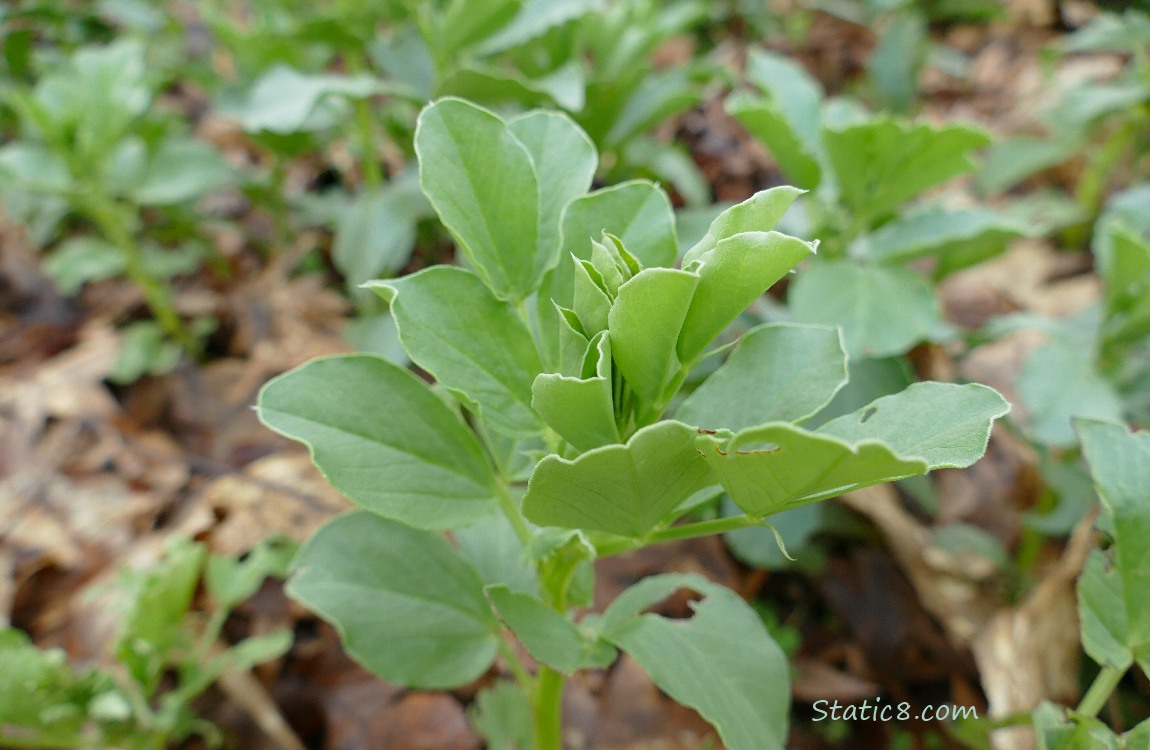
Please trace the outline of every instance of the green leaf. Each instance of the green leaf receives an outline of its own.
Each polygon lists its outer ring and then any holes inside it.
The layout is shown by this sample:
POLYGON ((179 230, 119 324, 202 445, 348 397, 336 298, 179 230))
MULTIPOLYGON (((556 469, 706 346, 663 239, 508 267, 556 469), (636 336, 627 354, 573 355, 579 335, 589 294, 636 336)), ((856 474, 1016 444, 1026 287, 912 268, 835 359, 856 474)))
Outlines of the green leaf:
POLYGON ((144 695, 151 695, 156 688, 175 647, 182 644, 184 637, 183 623, 199 580, 207 550, 201 545, 178 536, 165 552, 163 558, 145 570, 136 572, 127 594, 126 611, 121 622, 115 645, 116 656, 138 684, 144 695))
POLYGON ((1016 384, 1028 421, 1028 432, 1036 441, 1053 446, 1073 446, 1077 440, 1072 424, 1072 417, 1086 417, 1115 421, 1122 419, 1123 405, 1111 382, 1100 372, 1090 357, 1084 355, 1083 348, 1073 341, 1056 339, 1033 350, 1027 358, 1016 384))
POLYGON ((344 276, 349 286, 354 287, 380 276, 393 276, 407 264, 413 250, 416 238, 416 225, 419 220, 431 214, 431 207, 421 192, 415 171, 408 171, 377 191, 366 190, 358 195, 339 213, 332 252, 332 259, 336 267, 344 276))
POLYGON ((881 441, 901 456, 919 458, 927 462, 931 470, 942 468, 964 468, 976 462, 985 452, 994 420, 1007 414, 1011 407, 995 390, 980 384, 963 385, 934 382, 923 382, 912 385, 902 392, 881 398, 853 413, 842 416, 821 426, 817 432, 852 442, 871 440, 881 441))
MULTIPOLYGON (((674 264, 678 252, 673 211, 667 194, 655 183, 637 180, 621 183, 577 198, 568 205, 563 213, 563 257, 572 254, 581 259, 591 259, 591 240, 598 240, 605 231, 618 238, 632 255, 646 267, 668 267, 674 264)), ((556 301, 563 305, 563 299, 555 296, 556 301)))
POLYGON ((1078 583, 1078 609, 1083 647, 1087 654, 1100 665, 1110 665, 1120 670, 1126 670, 1133 662, 1132 646, 1129 641, 1129 617, 1124 596, 1125 592, 1122 577, 1118 570, 1111 568, 1105 553, 1093 549, 1086 561, 1078 583))
POLYGON ((477 54, 486 55, 503 51, 537 39, 550 30, 593 12, 600 12, 604 4, 602 0, 526 0, 512 21, 484 40, 477 50, 477 54))
POLYGON ((269 382, 260 393, 259 418, 271 429, 308 445, 317 466, 335 487, 361 507, 421 528, 444 529, 474 521, 494 509, 495 479, 476 437, 456 414, 414 374, 371 354, 316 359, 269 382))
POLYGON ((749 231, 735 234, 719 241, 714 248, 699 257, 697 272, 699 276, 698 286, 692 299, 676 347, 679 358, 684 363, 693 362, 724 329, 749 306, 800 261, 815 251, 816 245, 773 231, 749 231))
POLYGON ((595 146, 581 129, 565 115, 553 112, 535 111, 517 117, 507 122, 508 129, 526 148, 532 158, 538 179, 540 193, 538 243, 536 258, 536 273, 539 278, 560 259, 561 241, 560 225, 563 211, 570 201, 586 193, 591 185, 598 162, 595 146))
POLYGON ((724 745, 731 750, 782 750, 785 744, 790 692, 788 663, 784 654, 769 634, 758 615, 735 593, 695 575, 668 574, 648 578, 624 592, 605 612, 601 624, 603 637, 633 656, 662 690, 680 703, 695 709, 717 729, 724 745), (705 594, 703 601, 692 603, 694 615, 688 620, 673 620, 654 614, 640 612, 681 587, 705 594))
POLYGON ((765 144, 790 182, 801 188, 812 189, 819 185, 821 178, 821 152, 820 129, 822 93, 821 87, 799 64, 780 54, 752 50, 748 57, 747 76, 764 92, 764 98, 735 95, 726 104, 727 111, 744 125, 750 133, 765 144))
POLYGON ((745 232, 766 232, 774 229, 785 213, 803 191, 789 186, 781 186, 758 192, 749 198, 724 210, 712 220, 704 236, 685 253, 683 260, 684 268, 716 247, 719 242, 745 232))
POLYGON ((1126 623, 1122 640, 1143 670, 1150 670, 1150 605, 1145 594, 1150 588, 1150 547, 1144 542, 1150 535, 1150 451, 1150 433, 1143 431, 1131 433, 1121 424, 1080 418, 1076 424, 1086 459, 1103 505, 1113 522, 1114 535, 1113 571, 1119 576, 1121 597, 1126 613, 1126 623))
POLYGON ((452 529, 451 533, 461 557, 475 567, 485 584, 504 585, 510 589, 534 596, 538 593, 536 572, 529 562, 525 548, 504 513, 493 513, 466 527, 452 529))
POLYGON ((976 177, 976 184, 981 194, 992 195, 1012 187, 1031 175, 1057 165, 1071 158, 1083 146, 1079 138, 1069 137, 1048 138, 1022 135, 999 140, 988 148, 984 162, 976 177))
POLYGON ((698 104, 702 98, 702 87, 694 81, 690 71, 680 68, 646 72, 637 88, 630 92, 615 116, 602 142, 605 149, 615 149, 629 139, 654 127, 665 120, 698 104))
POLYGON ((497 299, 474 273, 458 267, 435 266, 399 279, 374 282, 365 285, 389 300, 401 341, 411 358, 496 430, 527 438, 540 430, 538 417, 531 408, 531 384, 542 368, 530 332, 511 304, 497 299))
POLYGON ((470 723, 493 750, 534 750, 534 728, 531 698, 518 683, 500 680, 485 688, 477 695, 474 707, 469 712, 470 723))
POLYGON ((8 144, 0 148, 0 186, 6 188, 13 187, 32 192, 65 193, 73 189, 73 179, 65 162, 47 149, 33 143, 18 142, 8 144))
POLYGON ((918 76, 926 57, 930 41, 926 19, 922 13, 907 7, 901 12, 895 13, 881 29, 877 44, 866 64, 881 109, 905 114, 910 108, 918 91, 918 76))
POLYGON ((529 150, 512 134, 503 120, 489 111, 459 99, 444 98, 426 107, 419 116, 415 137, 415 147, 419 160, 421 186, 445 226, 452 232, 466 256, 498 298, 520 301, 538 287, 541 265, 538 261, 541 187, 529 150))
POLYGON ((879 357, 904 353, 918 342, 928 338, 942 324, 938 300, 929 284, 918 275, 907 269, 881 266, 861 266, 845 259, 815 264, 797 276, 789 291, 789 306, 796 319, 806 322, 842 326, 846 349, 850 358, 879 357))
POLYGON ((281 656, 291 649, 293 642, 293 634, 291 630, 285 629, 262 635, 246 638, 220 654, 214 667, 218 674, 247 671, 258 665, 281 656))
POLYGON ((532 405, 549 426, 576 449, 582 452, 605 445, 622 442, 616 421, 612 396, 612 362, 610 338, 601 332, 587 349, 586 370, 581 377, 575 378, 553 373, 539 374, 532 385, 532 405))
POLYGON ((734 502, 748 515, 760 518, 791 508, 842 494, 853 489, 924 473, 929 469, 928 461, 917 457, 902 457, 889 447, 875 440, 865 440, 853 443, 832 436, 809 432, 788 423, 777 422, 744 430, 731 437, 723 435, 701 435, 698 439, 698 448, 734 502))
POLYGON ((513 591, 504 586, 487 586, 486 592, 500 618, 506 623, 533 658, 565 674, 571 674, 580 668, 608 666, 616 656, 614 649, 596 639, 588 638, 564 615, 537 598, 513 591))
POLYGON ((636 394, 648 404, 657 403, 664 388, 678 363, 675 356, 676 343, 692 302, 692 296, 701 280, 696 274, 669 268, 648 268, 640 272, 620 287, 618 296, 609 312, 609 328, 612 352, 617 367, 636 394))
POLYGON ((92 704, 99 699, 125 701, 109 674, 92 671, 76 674, 68 665, 66 652, 62 649, 42 650, 33 645, 24 632, 14 628, 0 628, 0 664, 4 664, 4 677, 0 681, 0 741, 11 747, 79 747, 91 738, 83 731, 90 719, 92 704))
POLYGON ((132 200, 142 205, 169 205, 186 202, 227 186, 231 181, 231 171, 220 152, 207 143, 191 139, 163 140, 150 159, 142 182, 134 186, 131 195, 132 200))
POLYGON ((510 22, 520 10, 524 0, 451 0, 444 9, 439 19, 436 38, 441 47, 440 53, 446 58, 456 55, 469 46, 479 44, 510 22))
POLYGON ((772 324, 756 327, 744 335, 726 362, 683 402, 676 414, 676 419, 702 428, 738 430, 759 424, 775 421, 800 422, 823 408, 847 382, 847 361, 838 329, 798 324, 772 324))
POLYGON ((936 205, 928 205, 921 209, 903 214, 862 238, 851 249, 851 254, 861 259, 882 262, 906 261, 930 253, 942 255, 966 253, 975 253, 980 260, 988 258, 1004 249, 1008 240, 1030 234, 1028 227, 1013 217, 993 210, 981 208, 969 208, 950 211, 936 205))
POLYGON ((67 239, 60 243, 44 261, 44 269, 56 282, 64 295, 75 295, 86 282, 116 277, 127 269, 127 259, 121 250, 102 239, 86 236, 79 236, 67 239))
POLYGON ((268 71, 254 84, 245 101, 231 110, 245 131, 285 135, 322 129, 337 124, 346 111, 339 98, 363 99, 378 94, 392 93, 395 88, 369 74, 351 76, 307 74, 283 65, 277 65, 268 71))
POLYGON ((990 139, 983 131, 965 125, 950 125, 936 128, 927 124, 913 125, 903 121, 879 118, 839 128, 826 128, 823 132, 823 141, 838 182, 843 204, 866 226, 894 211, 902 204, 934 186, 973 168, 971 152, 988 144, 990 139))
POLYGON ((282 538, 272 538, 257 545, 242 560, 222 555, 210 554, 206 562, 204 580, 206 587, 211 594, 217 607, 230 609, 255 594, 265 579, 271 577, 285 578, 289 569, 291 561, 297 551, 295 543, 282 538))
POLYGON ((480 104, 495 106, 512 104, 522 107, 560 107, 565 110, 575 112, 583 109, 585 101, 585 80, 583 69, 573 60, 544 76, 532 78, 518 70, 475 62, 447 74, 435 89, 437 96, 458 96, 480 104))
POLYGON ((640 537, 662 522, 679 504, 696 491, 715 481, 695 448, 696 429, 675 421, 663 421, 637 431, 625 445, 610 445, 587 452, 572 461, 551 454, 541 461, 532 475, 523 504, 524 515, 537 524, 604 531, 625 536, 640 537))
POLYGON ((498 624, 488 605, 479 575, 439 536, 361 511, 338 517, 320 529, 304 546, 286 591, 337 628, 348 653, 369 670, 386 680, 415 688, 444 689, 466 684, 481 675, 491 665, 497 650, 498 624))

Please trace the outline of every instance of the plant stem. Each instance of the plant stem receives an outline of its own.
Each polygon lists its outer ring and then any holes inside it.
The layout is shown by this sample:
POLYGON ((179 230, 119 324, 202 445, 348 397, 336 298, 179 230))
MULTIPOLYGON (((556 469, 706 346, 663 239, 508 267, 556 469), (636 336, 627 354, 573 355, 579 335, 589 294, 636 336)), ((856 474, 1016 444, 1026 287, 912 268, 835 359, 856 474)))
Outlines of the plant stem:
POLYGON ((498 646, 500 653, 508 665, 520 686, 530 696, 535 688, 535 684, 522 662, 504 637, 498 638, 498 646))
POLYGON ((1119 160, 1141 129, 1142 123, 1140 118, 1130 118, 1105 141, 1097 156, 1081 176, 1075 195, 1075 201, 1083 209, 1087 216, 1087 224, 1066 228, 1062 239, 1071 247, 1078 247, 1085 243, 1090 225, 1101 209, 1105 187, 1119 160))
MULTIPOLYGON (((370 190, 379 190, 383 184, 383 175, 377 155, 375 133, 370 102, 363 98, 355 100, 356 128, 362 152, 362 174, 364 185, 370 190)), ((367 66, 362 54, 351 54, 345 60, 350 73, 359 73, 365 70, 367 66)))
POLYGON ((115 204, 103 195, 87 198, 84 204, 87 213, 105 235, 124 255, 127 275, 143 291, 147 305, 163 330, 187 351, 194 351, 197 343, 185 328, 170 302, 164 285, 147 270, 141 251, 117 213, 115 204))
POLYGON ((610 540, 596 546, 597 556, 601 558, 628 551, 641 547, 661 542, 686 539, 725 533, 757 525, 763 522, 761 518, 744 515, 717 519, 675 526, 652 532, 640 539, 626 539, 610 540))
POLYGON ((562 699, 564 680, 563 674, 547 666, 540 666, 534 703, 535 723, 535 750, 562 750, 562 699))
POLYGON ((497 489, 497 498, 501 508, 513 527, 521 543, 525 545, 531 541, 532 533, 519 507, 512 496, 508 487, 505 483, 499 481, 497 489))
POLYGON ((1125 672, 1125 669, 1120 669, 1107 663, 1100 671, 1076 709, 1076 713, 1092 718, 1096 716, 1115 689, 1125 672))

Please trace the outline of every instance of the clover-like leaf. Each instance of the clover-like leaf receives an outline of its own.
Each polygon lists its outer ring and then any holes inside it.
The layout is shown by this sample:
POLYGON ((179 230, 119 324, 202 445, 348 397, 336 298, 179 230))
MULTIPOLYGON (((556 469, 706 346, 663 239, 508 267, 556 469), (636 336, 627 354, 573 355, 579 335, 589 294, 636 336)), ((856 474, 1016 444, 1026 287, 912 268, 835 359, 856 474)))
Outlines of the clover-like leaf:
POLYGON ((552 455, 543 459, 533 472, 523 503, 523 511, 529 520, 541 525, 598 530, 629 537, 640 537, 660 524, 690 495, 716 481, 695 448, 696 428, 669 419, 641 429, 624 445, 611 445, 588 451, 572 461, 552 455))
POLYGON ((577 450, 584 451, 621 441, 614 411, 612 396, 612 363, 610 338, 602 331, 588 346, 584 372, 578 378, 566 377, 556 373, 547 373, 538 375, 532 386, 532 405, 546 423, 577 450))

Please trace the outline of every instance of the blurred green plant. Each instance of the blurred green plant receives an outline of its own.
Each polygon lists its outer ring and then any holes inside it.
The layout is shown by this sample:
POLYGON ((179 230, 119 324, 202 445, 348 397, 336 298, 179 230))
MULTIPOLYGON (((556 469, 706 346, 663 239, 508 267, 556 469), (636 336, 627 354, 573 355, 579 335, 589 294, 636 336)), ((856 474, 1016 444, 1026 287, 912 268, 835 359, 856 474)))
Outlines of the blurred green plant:
POLYGON ((7 748, 71 748, 116 747, 128 750, 160 750, 195 734, 217 747, 221 742, 217 728, 194 713, 191 703, 225 673, 247 670, 286 652, 292 641, 290 630, 252 637, 220 649, 221 630, 231 610, 255 593, 266 577, 284 577, 295 548, 292 544, 271 540, 255 547, 242 561, 209 553, 202 544, 176 538, 154 566, 127 574, 118 592, 122 617, 114 646, 115 668, 72 668, 62 650, 42 650, 31 644, 25 632, 12 628, 0 629, 0 743, 7 748), (193 599, 201 579, 212 604, 206 619, 192 610, 193 599))

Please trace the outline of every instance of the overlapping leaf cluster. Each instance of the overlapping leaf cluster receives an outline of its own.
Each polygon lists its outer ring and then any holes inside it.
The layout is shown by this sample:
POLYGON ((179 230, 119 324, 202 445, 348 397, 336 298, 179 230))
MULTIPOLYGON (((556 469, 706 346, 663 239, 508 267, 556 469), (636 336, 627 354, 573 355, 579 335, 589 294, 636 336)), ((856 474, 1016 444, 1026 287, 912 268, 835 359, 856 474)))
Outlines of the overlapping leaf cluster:
MULTIPOLYGON (((722 213, 676 268, 677 240, 669 200, 655 184, 632 182, 588 193, 598 156, 586 135, 563 114, 533 112, 507 120, 463 100, 447 98, 422 111, 416 137, 422 190, 456 240, 465 266, 435 266, 400 279, 368 284, 389 301, 403 347, 435 385, 381 358, 359 355, 316 360, 269 383, 260 397, 260 416, 271 428, 309 444, 318 467, 356 504, 367 510, 337 520, 317 534, 303 551, 290 591, 340 628, 353 655, 386 679, 429 688, 463 684, 487 670, 498 652, 502 621, 546 668, 523 687, 539 710, 555 674, 608 662, 618 647, 632 653, 665 690, 710 718, 730 748, 781 747, 785 724, 787 679, 778 648, 738 597, 703 581, 661 577, 624 596, 599 619, 571 620, 570 606, 586 601, 590 559, 664 539, 722 530, 704 524, 671 525, 695 503, 724 491, 743 512, 725 528, 753 525, 774 513, 866 485, 974 462, 984 451, 991 423, 1007 410, 1000 396, 986 387, 925 383, 810 430, 799 424, 825 406, 846 381, 846 357, 836 330, 812 325, 767 325, 746 333, 721 367, 684 400, 678 392, 699 362, 727 346, 722 333, 756 299, 816 247, 772 228, 800 191, 787 187, 766 191, 722 213), (690 627, 699 634, 721 628, 728 635, 683 636, 661 618, 638 612, 683 584, 706 595, 690 627), (730 679, 740 683, 739 699, 724 700, 730 679), (434 533, 451 529, 455 546, 434 533)), ((537 717, 536 743, 548 747, 546 723, 537 717)))

